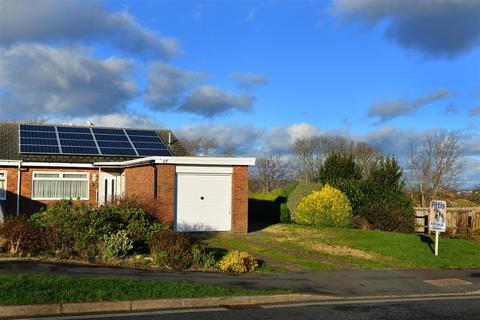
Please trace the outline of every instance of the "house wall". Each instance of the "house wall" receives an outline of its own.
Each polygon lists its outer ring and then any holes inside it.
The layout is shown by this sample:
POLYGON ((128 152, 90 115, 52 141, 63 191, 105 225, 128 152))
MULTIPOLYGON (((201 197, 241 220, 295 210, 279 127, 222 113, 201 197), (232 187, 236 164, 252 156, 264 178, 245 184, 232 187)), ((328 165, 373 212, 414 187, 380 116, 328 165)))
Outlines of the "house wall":
MULTIPOLYGON (((155 169, 155 165, 146 165, 124 169, 125 177, 125 196, 134 197, 149 204, 154 208, 157 219, 164 224, 173 225, 175 217, 175 208, 176 166, 171 164, 158 164, 155 169), (153 189, 157 186, 157 192, 153 189)), ((21 173, 21 190, 20 213, 31 214, 38 211, 42 208, 55 202, 47 200, 38 201, 31 199, 32 191, 32 173, 36 171, 53 172, 88 172, 90 181, 89 190, 89 200, 85 202, 97 205, 97 198, 98 180, 95 185, 92 180, 93 173, 99 174, 98 169, 51 168, 37 167, 39 168, 23 167, 21 173)), ((231 231, 236 232, 248 232, 248 166, 234 166, 232 177, 232 224, 231 231)), ((13 215, 16 211, 17 177, 18 171, 17 167, 0 167, 0 171, 7 171, 7 198, 5 203, 7 212, 13 215)))
MULTIPOLYGON (((33 172, 76 172, 89 173, 89 200, 81 202, 96 204, 97 187, 92 180, 93 173, 97 173, 97 169, 86 169, 64 168, 59 167, 57 168, 31 167, 21 167, 21 174, 20 207, 20 214, 32 214, 53 203, 55 200, 35 200, 31 199, 32 193, 32 180, 33 172)), ((16 212, 18 181, 18 167, 0 167, 0 171, 7 171, 7 192, 5 204, 7 214, 15 214, 16 212)))

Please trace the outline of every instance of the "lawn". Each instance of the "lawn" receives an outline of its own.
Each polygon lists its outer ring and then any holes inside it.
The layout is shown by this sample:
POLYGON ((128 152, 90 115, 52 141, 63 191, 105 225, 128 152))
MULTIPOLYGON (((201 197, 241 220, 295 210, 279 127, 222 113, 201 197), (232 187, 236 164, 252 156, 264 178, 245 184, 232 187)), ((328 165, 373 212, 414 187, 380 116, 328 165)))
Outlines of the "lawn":
POLYGON ((239 249, 248 251, 264 261, 263 271, 296 271, 338 269, 400 268, 459 268, 480 267, 480 241, 473 241, 441 238, 439 242, 439 257, 435 257, 433 251, 434 237, 416 234, 409 234, 351 229, 325 228, 319 228, 287 224, 277 224, 256 232, 248 234, 217 234, 206 240, 209 245, 229 249, 239 249))
POLYGON ((0 304, 5 305, 39 304, 46 303, 71 302, 110 301, 173 298, 184 298, 226 296, 253 295, 275 294, 286 293, 285 291, 257 290, 229 289, 211 285, 195 283, 169 281, 135 280, 119 278, 83 278, 59 276, 25 275, 15 275, 13 276, 0 276, 0 304))

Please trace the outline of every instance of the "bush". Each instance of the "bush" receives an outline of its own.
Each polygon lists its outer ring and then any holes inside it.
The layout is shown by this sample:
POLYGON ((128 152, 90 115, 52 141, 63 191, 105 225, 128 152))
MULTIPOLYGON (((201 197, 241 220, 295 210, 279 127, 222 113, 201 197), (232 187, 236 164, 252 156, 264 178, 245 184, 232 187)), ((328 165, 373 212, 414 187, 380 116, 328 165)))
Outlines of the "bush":
POLYGON ((8 217, 1 226, 0 233, 1 237, 6 241, 9 251, 14 254, 21 254, 26 253, 30 254, 37 253, 40 247, 40 238, 41 234, 37 228, 33 225, 23 216, 8 217))
POLYGON ((7 239, 6 239, 2 236, 0 236, 0 252, 4 251, 2 250, 6 248, 7 243, 7 239))
POLYGON ((149 242, 150 251, 156 263, 160 264, 172 269, 182 271, 180 270, 185 270, 191 267, 193 263, 192 251, 192 247, 196 242, 195 238, 192 234, 170 231, 165 231, 154 236, 149 242))
POLYGON ((216 263, 215 256, 213 251, 209 251, 208 247, 204 244, 202 243, 197 243, 193 245, 191 250, 192 254, 192 265, 196 267, 196 268, 205 269, 210 269, 214 267, 216 263))
POLYGON ((295 213, 298 205, 302 199, 310 194, 315 191, 318 191, 322 189, 322 184, 318 183, 299 183, 295 188, 290 194, 288 197, 287 204, 291 214, 291 219, 294 219, 295 213))
POLYGON ((290 223, 292 222, 291 218, 291 214, 287 203, 282 203, 280 206, 280 222, 283 223, 290 223))
POLYGON ((329 183, 329 185, 343 192, 347 197, 352 207, 352 211, 354 215, 360 210, 360 208, 364 206, 366 201, 366 197, 363 190, 365 183, 363 180, 345 179, 335 179, 329 183))
POLYGON ((374 203, 361 209, 358 215, 366 221, 371 228, 379 230, 387 231, 410 232, 414 232, 415 220, 415 215, 414 211, 408 211, 401 207, 399 207, 393 204, 383 203, 374 203))
POLYGON ((347 227, 351 225, 352 219, 352 209, 347 197, 340 191, 326 184, 320 191, 311 194, 303 199, 298 206, 295 216, 295 222, 306 225, 312 225, 326 227, 347 227))
POLYGON ((222 258, 219 264, 220 270, 224 272, 228 272, 243 273, 255 270, 258 266, 258 262, 254 258, 252 255, 246 252, 242 251, 233 250, 226 255, 222 258))
POLYGON ((325 159, 319 170, 319 173, 317 179, 320 183, 326 184, 338 179, 362 180, 362 171, 359 165, 356 163, 355 158, 352 154, 347 154, 333 153, 325 159))
POLYGON ((108 260, 118 259, 122 259, 126 257, 129 251, 133 249, 133 242, 128 236, 128 232, 125 230, 121 230, 109 235, 104 235, 102 247, 101 251, 103 259, 108 260))

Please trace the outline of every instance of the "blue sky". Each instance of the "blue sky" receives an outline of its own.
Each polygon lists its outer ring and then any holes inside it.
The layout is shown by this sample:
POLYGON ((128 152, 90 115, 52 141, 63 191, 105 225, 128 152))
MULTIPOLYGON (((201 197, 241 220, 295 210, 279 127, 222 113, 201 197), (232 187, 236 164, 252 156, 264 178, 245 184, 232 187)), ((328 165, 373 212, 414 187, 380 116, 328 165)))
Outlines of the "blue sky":
POLYGON ((233 144, 238 154, 289 153, 295 138, 320 134, 340 134, 371 143, 401 157, 405 155, 411 143, 418 143, 427 132, 439 128, 462 131, 467 156, 464 178, 466 184, 479 183, 480 172, 480 1, 443 0, 395 2, 362 0, 356 1, 109 1, 105 2, 47 1, 38 2, 1 0, 0 8, 0 120, 44 119, 48 121, 84 124, 87 120, 106 126, 168 127, 187 139, 203 135, 214 137, 219 144, 233 144))

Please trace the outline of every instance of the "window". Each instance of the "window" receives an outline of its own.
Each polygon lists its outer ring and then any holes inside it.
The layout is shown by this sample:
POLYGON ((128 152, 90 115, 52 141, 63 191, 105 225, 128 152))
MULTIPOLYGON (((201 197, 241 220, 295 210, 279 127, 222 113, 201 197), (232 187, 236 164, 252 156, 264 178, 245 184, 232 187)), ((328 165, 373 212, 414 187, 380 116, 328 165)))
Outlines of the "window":
POLYGON ((7 180, 7 173, 4 171, 0 171, 0 200, 6 200, 6 196, 7 180))
POLYGON ((74 173, 70 172, 66 173, 46 172, 34 172, 32 182, 32 199, 37 200, 49 200, 72 199, 88 200, 89 196, 89 173, 74 173))

